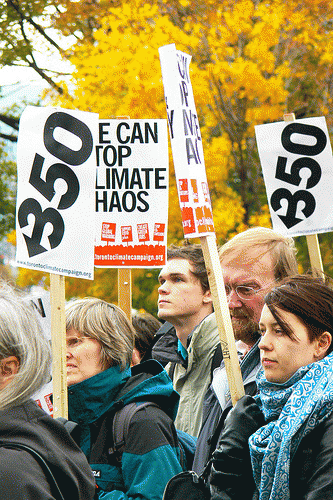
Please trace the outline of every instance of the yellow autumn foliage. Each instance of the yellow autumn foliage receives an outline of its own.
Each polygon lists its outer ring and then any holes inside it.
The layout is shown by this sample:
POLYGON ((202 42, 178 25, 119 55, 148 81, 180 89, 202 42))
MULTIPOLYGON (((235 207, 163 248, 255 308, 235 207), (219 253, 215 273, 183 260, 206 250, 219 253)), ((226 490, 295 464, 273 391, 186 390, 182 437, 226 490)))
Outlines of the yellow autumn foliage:
MULTIPOLYGON (((158 50, 160 46, 175 42, 177 48, 193 56, 190 71, 203 141, 207 177, 212 199, 214 222, 219 243, 252 225, 270 226, 270 219, 254 134, 254 125, 281 120, 285 112, 295 112, 297 117, 325 115, 331 131, 333 113, 331 88, 333 61, 333 32, 332 28, 333 4, 330 0, 264 0, 170 0, 163 2, 136 0, 99 2, 62 0, 67 12, 58 19, 63 28, 74 26, 77 17, 78 29, 84 34, 72 51, 71 62, 77 67, 67 93, 56 101, 63 106, 96 112, 103 118, 126 116, 133 118, 165 118, 166 114, 158 50), (85 19, 80 18, 80 4, 86 6, 90 29, 85 32, 85 19)), ((181 240, 183 236, 175 179, 171 163, 170 168, 169 243, 181 240)), ((87 292, 102 293, 100 289, 86 288, 87 292)), ((104 287, 108 279, 99 274, 104 287)))

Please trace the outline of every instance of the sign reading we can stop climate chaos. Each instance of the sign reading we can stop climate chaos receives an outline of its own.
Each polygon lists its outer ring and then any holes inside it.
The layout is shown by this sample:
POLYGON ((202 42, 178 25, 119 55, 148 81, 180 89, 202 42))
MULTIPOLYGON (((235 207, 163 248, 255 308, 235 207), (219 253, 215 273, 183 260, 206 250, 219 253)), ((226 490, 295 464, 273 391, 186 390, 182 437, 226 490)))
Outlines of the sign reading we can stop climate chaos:
POLYGON ((95 267, 126 267, 133 268, 162 267, 166 260, 166 249, 168 206, 168 157, 167 124, 166 120, 157 119, 143 120, 100 120, 98 144, 96 146, 96 181, 95 202, 96 222, 95 267))
POLYGON ((179 200, 182 216, 183 229, 185 237, 192 238, 199 237, 214 233, 212 210, 205 168, 201 135, 189 73, 191 56, 177 50, 173 43, 159 48, 161 66, 170 135, 179 200))

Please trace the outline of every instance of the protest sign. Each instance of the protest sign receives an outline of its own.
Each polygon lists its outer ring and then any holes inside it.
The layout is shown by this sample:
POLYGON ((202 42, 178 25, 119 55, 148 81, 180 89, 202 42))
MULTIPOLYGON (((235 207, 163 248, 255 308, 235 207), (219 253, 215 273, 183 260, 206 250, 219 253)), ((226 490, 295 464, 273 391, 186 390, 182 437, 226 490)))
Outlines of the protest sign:
POLYGON ((96 148, 96 185, 95 200, 96 222, 95 267, 140 268, 162 267, 165 263, 166 251, 168 204, 168 155, 167 124, 166 120, 122 120, 99 120, 99 139, 96 148), (155 226, 159 228, 159 239, 154 238, 155 226))
POLYGON ((23 112, 20 122, 17 151, 17 162, 18 176, 16 226, 17 241, 16 264, 20 267, 25 267, 61 275, 92 279, 94 274, 94 185, 95 179, 93 147, 98 128, 98 115, 89 113, 58 108, 28 106, 23 112))
MULTIPOLYGON (((42 289, 40 290, 32 291, 32 294, 27 298, 33 305, 37 316, 39 320, 44 334, 47 339, 51 341, 51 314, 50 293, 42 289)), ((40 388, 40 390, 32 397, 45 412, 52 416, 53 412, 52 396, 53 390, 52 379, 51 381, 40 388)), ((51 365, 50 367, 50 380, 51 378, 51 365)))
POLYGON ((224 284, 217 248, 213 222, 211 205, 204 163, 201 136, 189 73, 190 56, 177 50, 174 44, 170 44, 159 49, 169 127, 178 192, 179 201, 182 214, 184 235, 188 238, 200 237, 207 272, 211 291, 225 366, 227 374, 231 398, 233 404, 244 395, 244 390, 224 284))
POLYGON ((214 229, 212 211, 205 168, 201 135, 189 73, 191 56, 176 50, 175 44, 160 47, 159 50, 168 120, 178 193, 182 217, 183 228, 185 237, 193 238, 215 233, 214 229))
POLYGON ((333 227, 332 195, 333 189, 333 162, 332 151, 325 119, 323 116, 292 121, 279 122, 256 126, 255 130, 259 154, 265 182, 273 228, 277 232, 291 236, 308 235, 332 231, 333 227))

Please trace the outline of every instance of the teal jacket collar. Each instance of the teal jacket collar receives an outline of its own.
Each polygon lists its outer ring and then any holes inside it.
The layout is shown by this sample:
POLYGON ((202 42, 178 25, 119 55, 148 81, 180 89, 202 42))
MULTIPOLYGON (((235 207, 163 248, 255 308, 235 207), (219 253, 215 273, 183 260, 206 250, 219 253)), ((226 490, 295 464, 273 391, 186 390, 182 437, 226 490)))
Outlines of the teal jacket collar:
POLYGON ((131 374, 131 370, 129 367, 121 372, 118 365, 101 372, 96 375, 81 382, 73 385, 68 388, 68 396, 69 418, 74 421, 80 423, 89 424, 97 420, 100 416, 111 408, 117 399, 117 395, 122 387, 129 378, 131 374))

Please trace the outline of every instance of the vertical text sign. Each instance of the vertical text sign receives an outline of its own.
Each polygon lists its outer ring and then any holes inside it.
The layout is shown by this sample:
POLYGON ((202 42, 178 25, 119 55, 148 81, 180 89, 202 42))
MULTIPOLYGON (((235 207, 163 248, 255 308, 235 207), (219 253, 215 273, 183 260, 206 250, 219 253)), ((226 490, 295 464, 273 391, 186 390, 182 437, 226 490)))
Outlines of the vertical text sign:
POLYGON ((16 219, 17 243, 16 264, 20 266, 62 275, 93 279, 94 263, 94 184, 95 180, 94 145, 98 129, 98 114, 56 108, 27 106, 20 119, 17 155, 18 183, 16 219))
POLYGON ((255 130, 260 159, 263 172, 273 227, 278 232, 292 236, 306 235, 318 233, 329 232, 333 230, 333 162, 332 151, 325 119, 324 117, 317 117, 286 122, 280 122, 256 126, 255 130))
POLYGON ((176 50, 175 44, 159 47, 159 51, 167 112, 175 172, 176 176, 179 201, 182 215, 183 228, 185 237, 194 238, 214 233, 213 219, 205 168, 201 135, 189 73, 189 68, 191 56, 176 50))
POLYGON ((95 199, 96 221, 95 262, 96 267, 126 267, 130 268, 151 267, 163 267, 166 260, 166 231, 158 242, 153 238, 155 224, 167 227, 168 207, 168 150, 167 121, 162 119, 138 120, 99 120, 99 138, 96 147, 96 186, 95 199), (111 227, 106 238, 105 227, 111 227))

